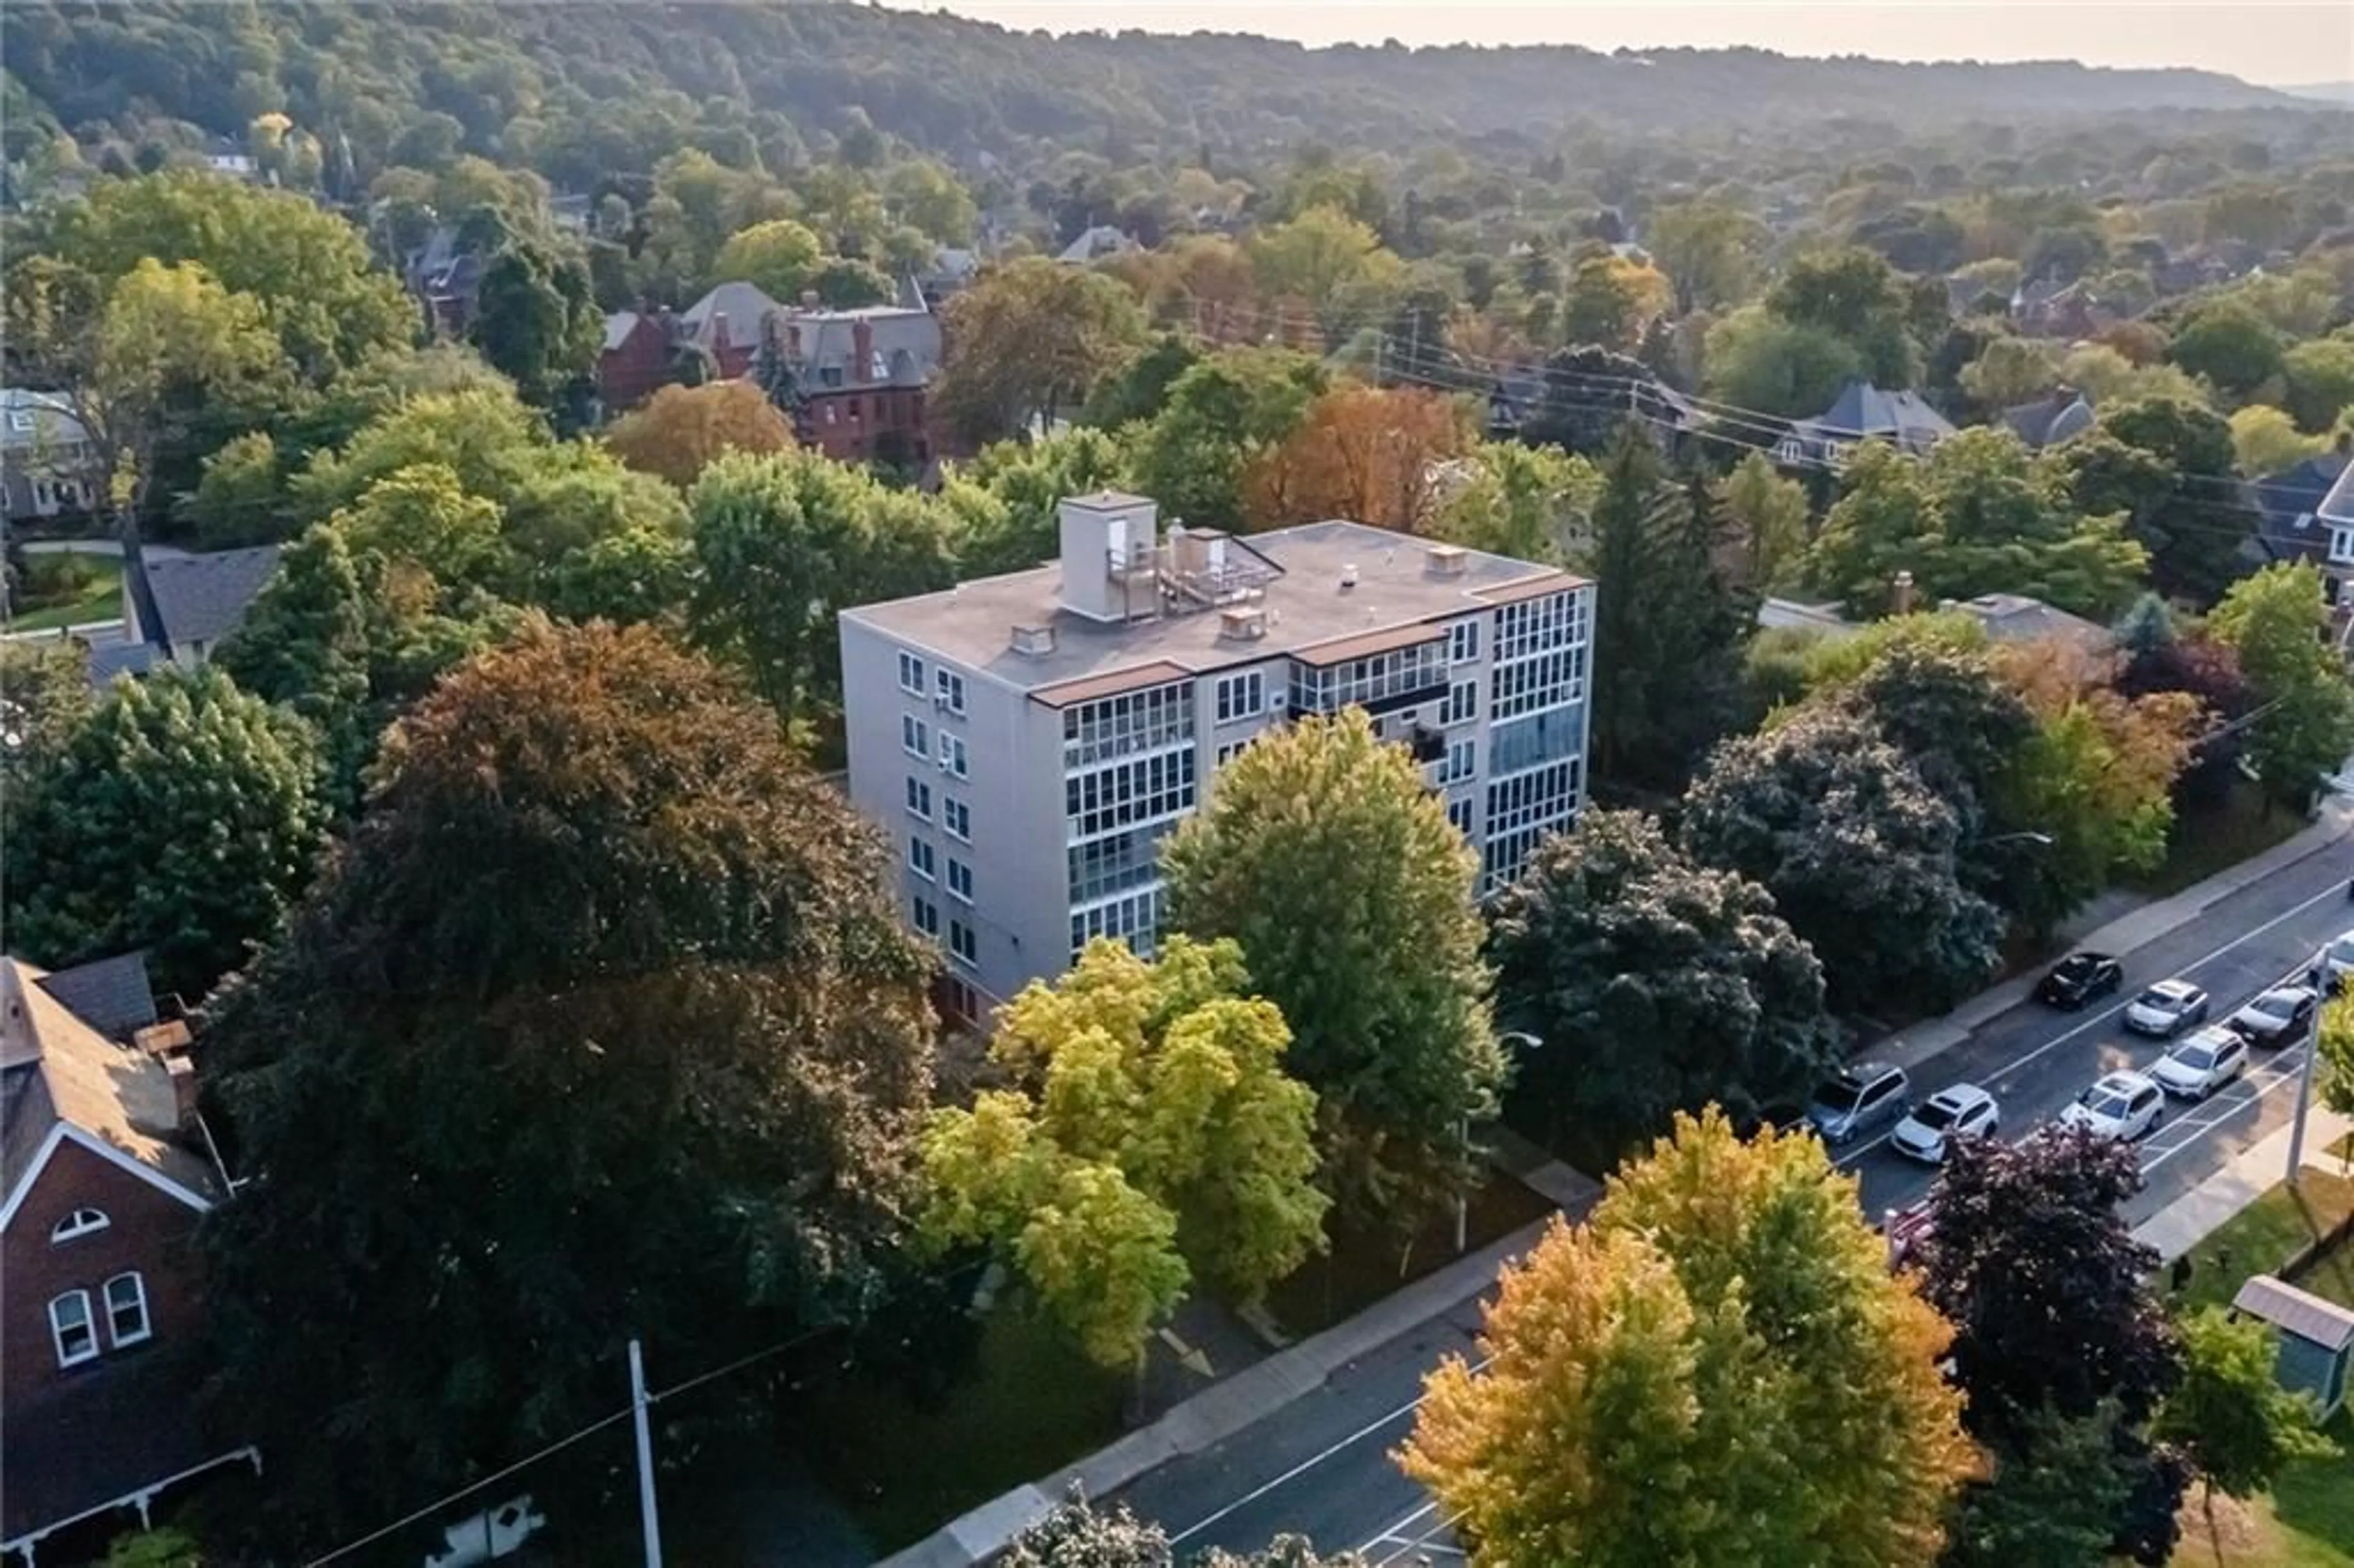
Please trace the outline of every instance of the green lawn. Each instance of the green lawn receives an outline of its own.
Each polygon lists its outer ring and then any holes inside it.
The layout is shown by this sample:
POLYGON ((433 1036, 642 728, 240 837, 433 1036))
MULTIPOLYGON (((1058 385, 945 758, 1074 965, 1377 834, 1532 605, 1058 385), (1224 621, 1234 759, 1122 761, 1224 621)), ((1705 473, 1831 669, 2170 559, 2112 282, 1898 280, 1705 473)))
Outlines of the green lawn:
POLYGON ((2341 1450, 2336 1459, 2302 1462, 2288 1468, 2271 1493, 2235 1510, 2219 1500, 2219 1517, 2228 1510, 2232 1516, 2220 1541, 2208 1535, 2196 1487, 2183 1515, 2185 1534, 2173 1560, 2186 1568, 2219 1563, 2223 1568, 2354 1568, 2354 1410, 2341 1410, 2327 1430, 2341 1450))
POLYGON ((2237 779, 2225 803, 2218 809, 2179 816, 2173 826, 2165 860, 2147 874, 2125 879, 2126 886, 2155 898, 2173 895, 2287 840, 2308 823, 2295 810, 2266 810, 2260 789, 2252 780, 2237 779))
MULTIPOLYGON (((2192 1248, 2194 1272, 2189 1288, 2179 1299, 2187 1309, 2208 1304, 2228 1304, 2249 1276, 2276 1269, 2291 1256, 2354 1213, 2354 1179, 2307 1167, 2296 1190, 2279 1183, 2192 1248)), ((2354 1302, 2354 1247, 2341 1246, 2298 1283, 2319 1295, 2354 1302)))
POLYGON ((95 570, 95 576, 81 596, 76 599, 13 616, 8 629, 16 631, 56 630, 84 623, 121 618, 121 562, 114 556, 91 556, 84 558, 95 570))
POLYGON ((936 1407, 919 1408, 894 1390, 859 1383, 854 1372, 835 1386, 813 1391, 795 1416, 823 1439, 813 1446, 813 1462, 829 1489, 857 1519, 877 1552, 893 1552, 920 1539, 970 1508, 1084 1457, 1120 1436, 1130 1380, 1088 1363, 1050 1323, 1017 1310, 1000 1308, 986 1319, 974 1368, 936 1407))

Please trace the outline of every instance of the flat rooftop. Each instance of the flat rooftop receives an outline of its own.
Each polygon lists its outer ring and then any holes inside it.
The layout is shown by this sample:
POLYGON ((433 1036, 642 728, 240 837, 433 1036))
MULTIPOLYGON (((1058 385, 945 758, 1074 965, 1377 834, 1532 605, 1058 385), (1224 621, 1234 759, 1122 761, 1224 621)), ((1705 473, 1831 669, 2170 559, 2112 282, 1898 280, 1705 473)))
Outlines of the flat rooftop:
MULTIPOLYGON (((1338 519, 1235 537, 1283 569, 1263 590, 1266 634, 1248 641, 1222 637, 1220 610, 1205 609, 1103 624, 1063 609, 1061 563, 964 583, 948 590, 858 607, 843 613, 911 648, 994 676, 1024 692, 1133 672, 1139 684, 1310 652, 1320 645, 1363 642, 1364 648, 1329 650, 1332 657, 1373 652, 1374 634, 1444 620, 1469 611, 1583 585, 1587 580, 1554 567, 1466 548, 1458 572, 1442 576, 1430 568, 1427 540, 1338 519), (1044 656, 1018 653, 1010 645, 1015 626, 1052 628, 1055 647, 1044 656), (1356 568, 1355 587, 1340 586, 1349 566, 1356 568)), ((1138 602, 1144 605, 1150 590, 1139 587, 1138 602)))

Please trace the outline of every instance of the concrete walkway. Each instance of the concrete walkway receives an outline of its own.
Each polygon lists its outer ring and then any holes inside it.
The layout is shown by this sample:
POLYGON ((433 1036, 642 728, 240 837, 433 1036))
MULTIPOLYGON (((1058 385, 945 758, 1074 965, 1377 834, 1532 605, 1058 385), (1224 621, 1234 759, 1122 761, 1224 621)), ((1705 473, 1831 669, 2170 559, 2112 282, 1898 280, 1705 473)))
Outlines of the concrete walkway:
MULTIPOLYGON (((2285 1125, 2249 1147, 2221 1170, 2135 1228, 2134 1238, 2155 1248, 2167 1263, 2190 1251, 2209 1234, 2285 1179, 2294 1128, 2285 1125)), ((2315 1105, 2310 1112, 2301 1164, 2306 1169, 2333 1170, 2338 1163, 2330 1148, 2354 1129, 2354 1119, 2315 1105)))
MULTIPOLYGON (((2334 796, 2324 802, 2318 821, 2274 847, 2168 897, 2143 904, 2093 929, 2079 929, 2074 922, 2062 928, 2075 948, 2125 955, 2194 921, 2214 904, 2296 863, 2327 850, 2354 833, 2354 802, 2334 796)), ((1896 1037, 1871 1047, 1870 1055, 1912 1070, 1967 1040, 1978 1026, 2029 1000, 2042 976, 2040 969, 2012 979, 1978 994, 1950 1012, 1901 1031, 1896 1037)))
MULTIPOLYGON (((1530 1251, 1552 1220, 1541 1219, 1412 1283, 1349 1319, 1237 1372, 1105 1448, 1050 1476, 981 1505, 913 1546, 886 1559, 876 1568, 961 1568, 991 1559, 1059 1503, 1075 1482, 1091 1498, 1106 1497, 1170 1459, 1202 1451, 1274 1414, 1352 1361, 1490 1289, 1503 1264, 1530 1251)), ((1555 1202, 1575 1220, 1600 1196, 1600 1184, 1555 1160, 1519 1174, 1520 1181, 1555 1202)))

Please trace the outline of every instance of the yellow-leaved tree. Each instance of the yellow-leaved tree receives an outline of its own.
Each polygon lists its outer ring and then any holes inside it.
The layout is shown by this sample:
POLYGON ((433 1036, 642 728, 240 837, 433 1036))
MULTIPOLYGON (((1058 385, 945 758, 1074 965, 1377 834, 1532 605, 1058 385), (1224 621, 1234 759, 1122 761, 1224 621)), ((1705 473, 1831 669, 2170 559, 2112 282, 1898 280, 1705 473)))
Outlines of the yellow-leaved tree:
POLYGON ((1948 1504, 1975 1459, 1959 1423, 1961 1398, 1937 1369, 1952 1330, 1887 1263, 1856 1203, 1853 1180, 1836 1171, 1812 1137, 1764 1135, 1746 1144, 1713 1112, 1678 1118, 1674 1134, 1621 1170, 1585 1224, 1557 1224, 1523 1263, 1507 1270, 1480 1336, 1481 1366, 1451 1356, 1431 1375, 1415 1433, 1399 1457, 1407 1473, 1430 1487, 1483 1568, 1640 1568, 1729 1560, 1862 1568, 1936 1561, 1948 1504))
POLYGON ((1148 1335, 1197 1278, 1235 1300, 1252 1301, 1321 1247, 1327 1198, 1315 1187, 1314 1093, 1282 1070, 1291 1034, 1276 1005, 1251 994, 1241 949, 1230 939, 1204 944, 1172 936, 1154 961, 1098 938, 1055 986, 1034 981, 1005 1009, 990 1053, 1013 1086, 981 1092, 971 1107, 937 1111, 922 1140, 928 1197, 920 1229, 935 1246, 983 1243, 999 1251, 1026 1287, 1097 1362, 1117 1368, 1139 1361, 1148 1335))

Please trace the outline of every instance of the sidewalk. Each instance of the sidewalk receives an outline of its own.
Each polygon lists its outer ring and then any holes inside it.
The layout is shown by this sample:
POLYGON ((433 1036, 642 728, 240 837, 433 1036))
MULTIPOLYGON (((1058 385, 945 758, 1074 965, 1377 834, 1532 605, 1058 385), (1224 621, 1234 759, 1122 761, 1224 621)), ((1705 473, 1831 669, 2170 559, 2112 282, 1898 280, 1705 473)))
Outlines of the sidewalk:
MULTIPOLYGON (((1235 1373, 1091 1456, 973 1509, 923 1541, 883 1561, 875 1568, 964 1568, 991 1559, 1059 1503, 1075 1481, 1092 1498, 1106 1497, 1170 1459, 1204 1450, 1276 1414, 1345 1366, 1490 1289, 1503 1264, 1529 1251, 1552 1222, 1547 1216, 1415 1282, 1351 1319, 1235 1373)), ((1518 1177, 1575 1219, 1600 1196, 1600 1184, 1558 1162, 1549 1161, 1518 1177)))
MULTIPOLYGON (((2165 1263, 2179 1257, 2284 1179, 2294 1128, 2284 1125, 2233 1158, 2228 1165, 2136 1227, 2133 1238, 2157 1249, 2165 1263)), ((2301 1163, 2305 1169, 2329 1169, 2335 1162, 2328 1151, 2337 1141, 2354 1130, 2354 1119, 2316 1106, 2311 1108, 2301 1163)))
MULTIPOLYGON (((2192 922, 2214 904, 2288 867, 2338 845, 2354 832, 2354 803, 2334 795, 2322 804, 2320 820, 2279 844, 2169 897, 2147 903, 2088 931, 2063 924, 2062 930, 2074 948, 2124 956, 2192 922)), ((1911 1070, 1966 1041, 1978 1027, 2030 999, 2041 976, 2031 971, 1983 991, 1946 1015, 1925 1021, 1871 1048, 1872 1056, 1911 1070)))

